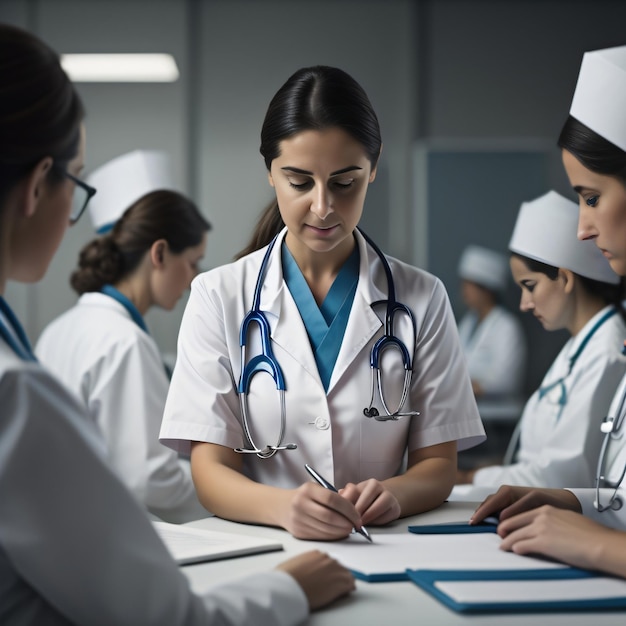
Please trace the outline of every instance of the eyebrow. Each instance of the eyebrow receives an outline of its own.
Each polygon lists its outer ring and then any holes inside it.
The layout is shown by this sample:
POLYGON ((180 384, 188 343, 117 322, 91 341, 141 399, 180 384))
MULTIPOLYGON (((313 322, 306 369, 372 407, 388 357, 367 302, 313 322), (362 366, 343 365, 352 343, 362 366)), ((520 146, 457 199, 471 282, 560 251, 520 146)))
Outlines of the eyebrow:
MULTIPOLYGON (((281 168, 282 171, 291 172, 295 174, 307 175, 312 176, 313 172, 290 166, 286 166, 281 168)), ((355 165, 353 165, 336 171, 331 173, 330 176, 335 176, 346 173, 352 171, 358 170, 362 170, 362 168, 355 165)))
POLYGON ((577 194, 582 194, 582 192, 586 190, 587 191, 596 192, 596 190, 592 189, 592 188, 580 185, 576 186, 574 186, 573 189, 577 194))

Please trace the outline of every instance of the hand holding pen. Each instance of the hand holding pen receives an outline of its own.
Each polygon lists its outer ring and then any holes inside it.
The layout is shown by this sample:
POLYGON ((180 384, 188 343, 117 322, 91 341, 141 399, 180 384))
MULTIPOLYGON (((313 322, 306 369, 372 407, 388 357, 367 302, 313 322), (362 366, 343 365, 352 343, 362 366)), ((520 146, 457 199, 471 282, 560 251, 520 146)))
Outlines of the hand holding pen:
MULTIPOLYGON (((305 463, 305 468, 315 481, 323 487, 338 494, 338 490, 330 482, 325 479, 309 465, 305 463)), ((371 544, 372 540, 367 530, 363 525, 362 527, 353 529, 364 537, 365 537, 371 544)))

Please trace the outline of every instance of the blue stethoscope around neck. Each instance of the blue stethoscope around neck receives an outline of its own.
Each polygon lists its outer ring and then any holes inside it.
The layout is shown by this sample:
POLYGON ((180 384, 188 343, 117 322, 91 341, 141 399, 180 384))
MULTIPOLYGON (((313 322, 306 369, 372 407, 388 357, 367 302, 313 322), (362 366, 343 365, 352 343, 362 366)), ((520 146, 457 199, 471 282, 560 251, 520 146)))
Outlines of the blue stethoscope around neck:
MULTIPOLYGON (((255 287, 252 308, 245 316, 240 326, 241 372, 238 389, 244 433, 249 447, 234 448, 237 453, 255 454, 260 458, 270 458, 279 451, 296 449, 297 445, 293 443, 283 443, 286 426, 285 394, 286 388, 283 372, 273 352, 271 344, 271 330, 267 317, 260 307, 261 291, 267 271, 272 251, 279 235, 276 235, 267 248, 260 267, 255 287), (254 440, 250 429, 249 412, 247 397, 252 377, 259 372, 265 372, 272 377, 279 395, 280 407, 280 427, 276 443, 260 448, 254 440), (246 349, 251 324, 257 324, 260 333, 261 352, 248 360, 246 349)), ((370 356, 370 363, 372 374, 372 388, 369 406, 362 410, 365 416, 380 421, 395 421, 403 417, 420 415, 414 411, 402 412, 408 397, 412 374, 412 358, 406 346, 394 333, 394 318, 398 313, 408 315, 413 331, 414 352, 416 341, 416 324, 414 316, 409 307, 396 301, 394 280, 386 257, 378 247, 364 232, 359 229, 360 233, 376 253, 381 261, 386 275, 388 290, 388 299, 374 302, 371 306, 386 304, 385 326, 384 335, 378 339, 372 348, 370 356), (405 373, 402 394, 396 411, 390 410, 384 398, 382 387, 381 356, 384 351, 391 348, 400 352, 405 373), (373 405, 376 387, 385 413, 381 415, 373 405)))
POLYGON ((11 329, 10 331, 0 317, 0 336, 18 356, 25 361, 37 362, 36 358, 26 334, 22 326, 12 310, 4 298, 0 295, 0 311, 6 319, 11 329))

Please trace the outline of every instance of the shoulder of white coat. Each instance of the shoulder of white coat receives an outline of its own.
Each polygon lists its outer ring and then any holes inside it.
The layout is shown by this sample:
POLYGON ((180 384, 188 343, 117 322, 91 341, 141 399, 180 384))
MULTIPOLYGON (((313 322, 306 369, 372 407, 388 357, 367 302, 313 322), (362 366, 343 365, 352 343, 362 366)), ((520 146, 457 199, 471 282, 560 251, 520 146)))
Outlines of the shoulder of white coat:
MULTIPOLYGON (((406 294, 410 297, 412 295, 417 295, 423 297, 427 294, 434 294, 438 293, 447 295, 447 291, 443 282, 440 278, 431 273, 392 256, 385 255, 393 277, 396 288, 397 295, 406 294)), ((376 284, 382 291, 387 292, 386 277, 382 264, 375 253, 372 252, 375 256, 369 255, 370 263, 375 270, 375 279, 376 284)))
POLYGON ((91 420, 86 418, 85 409, 82 403, 67 390, 64 385, 39 364, 35 362, 26 362, 16 357, 12 357, 4 350, 0 348, 0 404, 3 408, 3 422, 0 426, 0 430, 7 427, 7 423, 28 423, 42 421, 46 424, 59 420, 63 420, 81 432, 84 439, 101 455, 105 455, 105 449, 100 435, 91 420))
POLYGON ((597 332, 598 343, 602 346, 602 351, 606 353, 606 357, 610 356, 621 362, 626 362, 626 356, 622 354, 622 349, 624 345, 624 340, 626 340, 626 323, 621 315, 618 313, 607 320, 607 322, 600 327, 597 332))
POLYGON ((58 349, 60 343, 66 339, 78 342, 96 358, 108 354, 129 352, 139 350, 151 354, 160 361, 160 354, 154 339, 134 322, 123 307, 113 299, 98 293, 84 294, 76 305, 52 321, 43 331, 37 343, 36 351, 40 356, 48 349, 58 349))
POLYGON ((252 295, 266 249, 262 248, 235 261, 215 267, 196 276, 191 283, 191 298, 226 301, 236 297, 240 297, 243 291, 250 292, 250 300, 252 295))

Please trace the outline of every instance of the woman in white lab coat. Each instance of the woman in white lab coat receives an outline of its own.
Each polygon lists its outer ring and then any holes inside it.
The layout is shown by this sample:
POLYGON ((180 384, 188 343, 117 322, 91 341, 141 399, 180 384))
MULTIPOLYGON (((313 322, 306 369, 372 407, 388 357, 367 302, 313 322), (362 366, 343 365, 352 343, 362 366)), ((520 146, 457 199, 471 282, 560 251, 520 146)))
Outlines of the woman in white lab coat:
POLYGON ((508 275, 508 263, 504 255, 481 246, 471 245, 465 249, 459 262, 459 275, 462 280, 462 298, 468 310, 459 323, 459 333, 475 395, 479 401, 479 410, 481 410, 481 401, 488 403, 490 399, 499 401, 501 407, 504 401, 511 403, 506 413, 517 412, 525 378, 527 350, 526 339, 519 319, 499 302, 499 295, 506 287, 508 275))
MULTIPOLYGON (((195 595, 148 520, 146 513, 108 465, 102 441, 82 404, 37 363, 23 329, 4 298, 0 295, 0 494, 0 620, 1 624, 42 625, 182 625, 259 623, 294 624, 304 621, 309 609, 316 608, 353 589, 353 579, 346 570, 319 552, 307 553, 280 565, 280 570, 253 576, 211 590, 202 596, 195 595)), ((0 294, 4 294, 6 281, 35 282, 44 274, 69 222, 78 220, 93 190, 78 179, 84 162, 83 112, 79 97, 61 67, 57 55, 38 39, 19 29, 0 23, 0 82, 3 92, 0 115, 0 294), (72 211, 72 194, 82 197, 76 211, 72 211)))
POLYGON ((577 241, 577 208, 575 203, 552 191, 534 200, 522 204, 509 247, 512 252, 510 263, 513 276, 522 291, 520 309, 533 314, 548 332, 566 328, 571 336, 548 371, 540 387, 527 402, 514 439, 519 432, 520 448, 512 464, 491 466, 459 473, 458 482, 468 482, 478 486, 529 485, 540 487, 592 487, 594 482, 597 460, 602 440, 600 425, 608 410, 611 399, 626 369, 626 357, 621 352, 626 330, 621 303, 623 292, 620 280, 592 241, 577 241))
MULTIPOLYGON (((523 554, 541 554, 573 565, 626 577, 626 440, 625 436, 626 376, 616 392, 607 418, 602 425, 605 439, 598 463, 598 483, 596 489, 535 489, 527 487, 503 486, 477 509, 472 519, 474 523, 495 512, 500 512, 498 532, 503 538, 502 547, 523 554)), ((559 138, 565 168, 571 184, 579 197, 578 237, 583 240, 592 240, 603 253, 616 273, 626 277, 626 46, 585 53, 569 117, 559 138)))
MULTIPOLYGON (((179 335, 178 355, 165 410, 160 439, 182 452, 191 452, 192 470, 201 501, 215 514, 230 519, 281 526, 300 538, 340 538, 364 524, 383 524, 402 516, 437 507, 446 499, 454 481, 457 451, 484 439, 446 292, 436 277, 377 252, 357 228, 369 183, 374 181, 381 143, 377 118, 364 91, 348 74, 335 68, 320 66, 298 70, 281 88, 270 103, 261 134, 261 149, 278 202, 265 212, 254 239, 264 247, 230 264, 201 275, 194 281, 179 335), (251 308, 258 283, 261 309, 269 323, 270 347, 284 377, 285 424, 282 438, 280 394, 266 373, 250 378, 247 399, 249 434, 243 425, 237 386, 243 370, 239 335, 243 318, 251 308), (388 413, 403 412, 400 418, 381 422, 373 417, 390 418, 377 393, 372 394, 371 348, 384 332, 386 304, 395 285, 395 299, 412 311, 416 330, 406 312, 396 315, 393 333, 404 342, 412 373, 405 403, 401 399, 405 370, 398 350, 387 348, 380 359, 388 413), (304 468, 306 462, 342 490, 340 495, 311 482, 304 468), (391 282, 386 274, 383 259, 390 265, 391 282), (274 247, 265 245, 277 233, 274 247), (289 447, 277 451, 266 445, 289 447)), ((254 368, 260 350, 258 337, 250 333, 245 362, 254 368)))
MULTIPOLYGON (((188 461, 160 443, 158 438, 169 382, 159 350, 144 321, 145 315, 152 306, 171 311, 189 285, 204 254, 209 224, 190 200, 174 190, 156 189, 142 195, 125 210, 112 204, 115 199, 105 189, 96 207, 106 205, 123 213, 109 233, 93 240, 84 247, 70 282, 80 298, 75 306, 50 323, 43 332, 36 346, 36 355, 62 382, 82 399, 103 434, 111 464, 128 487, 150 512, 166 521, 178 523, 205 517, 209 514, 197 499, 188 461)), ((135 192, 146 162, 141 153, 132 153, 132 159, 117 159, 103 167, 119 182, 114 194, 119 195, 119 185, 124 185, 122 175, 131 176, 135 192)), ((143 190, 151 187, 147 179, 143 190)))

